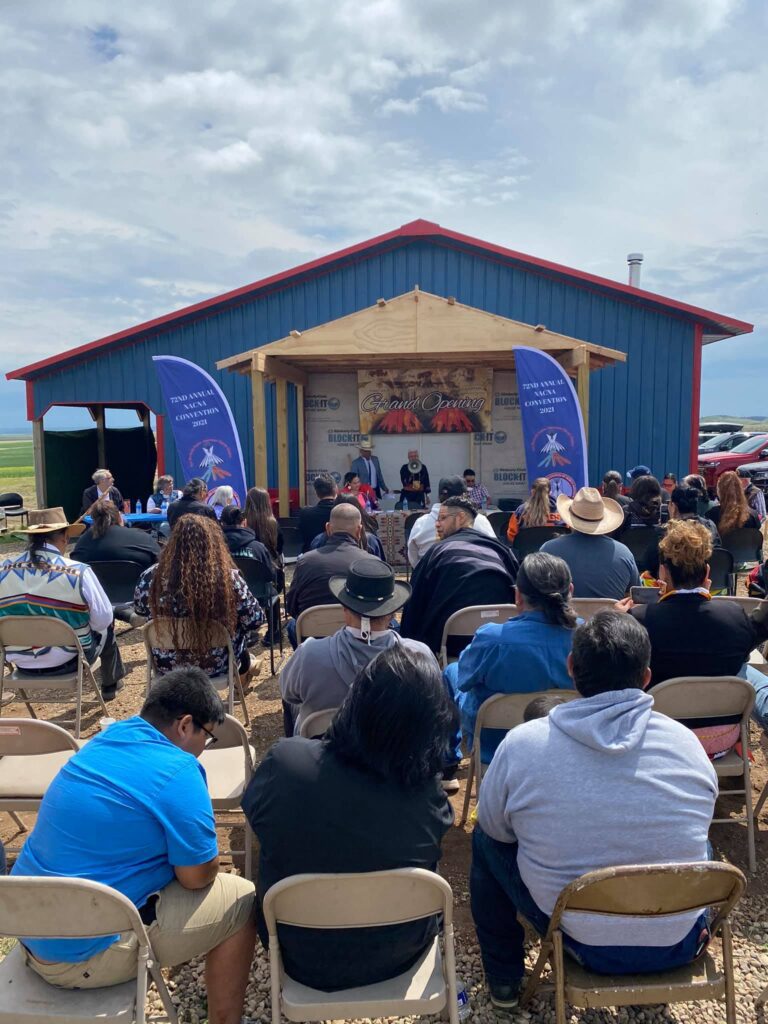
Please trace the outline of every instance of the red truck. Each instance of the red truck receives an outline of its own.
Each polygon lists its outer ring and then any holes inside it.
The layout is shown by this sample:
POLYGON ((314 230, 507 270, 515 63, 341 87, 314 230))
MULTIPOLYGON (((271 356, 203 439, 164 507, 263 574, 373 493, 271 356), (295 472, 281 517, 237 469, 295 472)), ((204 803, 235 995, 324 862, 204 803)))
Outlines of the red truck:
POLYGON ((717 485, 717 481, 722 474, 728 470, 735 470, 742 464, 768 461, 768 433, 761 433, 748 438, 729 451, 709 454, 700 454, 698 460, 698 471, 705 479, 708 488, 713 492, 717 485))

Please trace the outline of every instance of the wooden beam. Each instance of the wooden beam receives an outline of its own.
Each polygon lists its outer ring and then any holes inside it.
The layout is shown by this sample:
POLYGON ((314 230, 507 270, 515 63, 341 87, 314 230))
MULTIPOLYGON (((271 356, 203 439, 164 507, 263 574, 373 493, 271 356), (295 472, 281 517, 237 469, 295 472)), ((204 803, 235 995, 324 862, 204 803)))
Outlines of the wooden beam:
POLYGON ((267 488, 267 443, 266 410, 264 392, 264 380, 263 373, 254 368, 251 373, 253 445, 254 455, 254 484, 263 488, 267 488))
POLYGON ((304 386, 300 385, 297 388, 297 418, 298 452, 299 492, 299 502, 300 506, 306 505, 306 435, 305 412, 304 406, 305 394, 304 386))
POLYGON ((103 406, 96 407, 94 416, 96 424, 97 440, 97 460, 99 468, 107 468, 105 438, 105 411, 103 406))
POLYGON ((576 369, 584 363, 589 361, 589 355, 586 346, 582 345, 563 353, 557 357, 558 362, 567 370, 576 369))
POLYGON ((33 453, 36 495, 38 508, 47 508, 47 493, 45 463, 44 428, 43 417, 33 421, 33 453))
POLYGON ((589 435, 589 404, 590 382, 590 371, 588 359, 577 366, 577 385, 576 389, 583 417, 585 437, 588 443, 589 435))
POLYGON ((290 513, 289 478, 288 416, 287 382, 284 378, 277 378, 276 383, 277 454, 278 468, 279 515, 286 519, 290 513))
POLYGON ((277 380, 281 378, 290 382, 297 386, 305 387, 309 384, 307 374, 299 367, 291 364, 275 357, 266 355, 264 358, 264 373, 267 378, 277 380))

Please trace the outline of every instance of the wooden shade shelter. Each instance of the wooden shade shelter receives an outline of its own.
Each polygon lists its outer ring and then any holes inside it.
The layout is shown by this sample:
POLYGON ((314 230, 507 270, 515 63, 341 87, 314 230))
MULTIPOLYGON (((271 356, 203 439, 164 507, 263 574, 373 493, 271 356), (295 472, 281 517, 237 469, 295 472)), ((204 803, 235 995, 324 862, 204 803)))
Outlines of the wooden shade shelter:
POLYGON ((551 355, 574 379, 587 430, 589 421, 589 372, 627 359, 625 353, 549 331, 542 325, 533 326, 482 311, 447 298, 420 291, 417 287, 412 291, 302 332, 293 330, 288 337, 217 362, 216 367, 251 376, 255 475, 258 485, 266 487, 267 475, 265 380, 276 381, 278 481, 280 516, 289 515, 288 422, 287 382, 297 386, 300 496, 305 502, 304 415, 304 389, 312 372, 354 372, 366 368, 434 367, 436 360, 442 365, 469 365, 514 371, 514 346, 534 347, 551 355))

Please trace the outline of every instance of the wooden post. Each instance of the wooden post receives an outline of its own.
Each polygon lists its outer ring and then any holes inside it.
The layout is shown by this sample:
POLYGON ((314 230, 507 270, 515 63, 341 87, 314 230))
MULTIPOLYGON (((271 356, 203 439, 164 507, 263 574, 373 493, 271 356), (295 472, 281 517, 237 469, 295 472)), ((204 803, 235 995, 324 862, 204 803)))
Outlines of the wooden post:
POLYGON ((287 381, 283 378, 277 378, 275 382, 276 390, 277 446, 279 507, 280 518, 286 518, 290 515, 289 470, 288 423, 287 381))
POLYGON ((306 505, 306 432, 304 402, 305 389, 303 385, 296 385, 298 450, 299 496, 300 507, 306 505))
POLYGON ((585 437, 588 443, 589 437, 589 408, 590 378, 589 355, 586 349, 581 349, 579 353, 583 353, 583 358, 577 363, 577 393, 583 417, 585 437))
POLYGON ((33 452, 36 496, 38 508, 47 508, 47 494, 45 464, 44 425, 42 417, 33 421, 33 452))
POLYGON ((266 411, 264 393, 264 376, 262 372, 252 366, 251 375, 254 466, 254 484, 263 488, 267 487, 266 411))
POLYGON ((99 468, 107 468, 105 437, 105 410, 103 406, 97 406, 94 410, 94 417, 96 426, 97 438, 97 459, 99 468))

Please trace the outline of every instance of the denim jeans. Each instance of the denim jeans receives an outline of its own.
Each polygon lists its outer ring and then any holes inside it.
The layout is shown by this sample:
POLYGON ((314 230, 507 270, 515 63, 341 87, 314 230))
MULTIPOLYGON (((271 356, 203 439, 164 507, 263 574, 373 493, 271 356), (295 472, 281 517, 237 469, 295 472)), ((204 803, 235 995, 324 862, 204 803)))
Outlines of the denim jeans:
POLYGON ((753 666, 746 664, 742 668, 738 675, 747 680, 753 687, 755 691, 755 702, 751 717, 763 730, 768 731, 768 676, 753 666))
MULTIPOLYGON (((490 837, 477 825, 473 834, 473 851, 470 879, 471 907, 487 981, 503 985, 517 984, 524 975, 524 929, 516 919, 520 910, 540 935, 545 935, 550 919, 536 904, 521 878, 517 864, 517 844, 502 843, 490 837)), ((669 969, 689 963, 696 957, 709 937, 706 915, 702 914, 686 937, 674 946, 661 947, 645 946, 588 946, 564 935, 564 945, 568 953, 590 970, 603 974, 620 974, 650 972, 669 969)))

